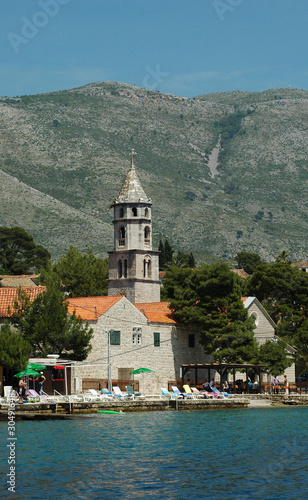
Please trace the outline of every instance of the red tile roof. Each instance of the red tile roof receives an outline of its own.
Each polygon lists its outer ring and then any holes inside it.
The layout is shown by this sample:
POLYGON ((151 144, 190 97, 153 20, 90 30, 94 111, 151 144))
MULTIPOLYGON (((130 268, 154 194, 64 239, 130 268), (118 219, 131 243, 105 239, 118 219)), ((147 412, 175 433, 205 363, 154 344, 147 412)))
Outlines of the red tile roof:
POLYGON ((75 311, 76 316, 80 318, 85 321, 96 321, 99 317, 105 313, 124 296, 120 295, 118 296, 102 296, 86 297, 68 298, 68 311, 71 315, 75 311))
POLYGON ((7 318, 11 316, 14 309, 14 303, 18 298, 18 290, 20 289, 27 293, 30 298, 31 302, 39 295, 45 291, 46 287, 44 286, 38 286, 36 287, 10 287, 0 288, 0 317, 5 317, 7 318), (8 308, 10 308, 10 313, 8 312, 8 308))
POLYGON ((151 303, 135 303, 134 305, 149 321, 157 323, 161 323, 174 324, 176 323, 172 317, 172 313, 169 307, 169 302, 155 302, 151 303))

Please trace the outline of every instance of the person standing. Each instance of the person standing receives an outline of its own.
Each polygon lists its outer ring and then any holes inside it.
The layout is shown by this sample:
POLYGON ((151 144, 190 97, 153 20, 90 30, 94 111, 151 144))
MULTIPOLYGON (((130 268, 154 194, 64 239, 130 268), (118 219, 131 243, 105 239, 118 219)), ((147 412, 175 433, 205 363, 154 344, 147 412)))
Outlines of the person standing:
POLYGON ((274 394, 278 394, 278 387, 280 383, 278 377, 275 375, 274 374, 272 381, 273 388, 273 392, 274 394))
POLYGON ((284 380, 285 394, 288 395, 289 393, 289 385, 287 377, 287 375, 284 375, 284 380))
POLYGON ((43 385, 46 379, 44 375, 43 376, 43 372, 40 372, 39 383, 39 394, 42 395, 43 395, 43 385))

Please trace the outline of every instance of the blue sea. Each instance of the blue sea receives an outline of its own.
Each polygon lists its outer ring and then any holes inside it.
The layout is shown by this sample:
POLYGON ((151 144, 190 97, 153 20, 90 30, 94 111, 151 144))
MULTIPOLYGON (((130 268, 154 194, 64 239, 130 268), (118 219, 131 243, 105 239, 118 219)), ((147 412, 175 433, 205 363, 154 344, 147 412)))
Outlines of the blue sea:
POLYGON ((59 421, 25 421, 16 423, 16 493, 8 491, 6 482, 8 473, 7 422, 0 422, 1 468, 0 498, 27 499, 175 499, 179 500, 200 499, 242 500, 247 499, 308 499, 308 468, 307 463, 308 441, 308 407, 286 407, 281 408, 255 408, 249 409, 126 413, 118 415, 106 414, 86 415, 75 420, 59 421))

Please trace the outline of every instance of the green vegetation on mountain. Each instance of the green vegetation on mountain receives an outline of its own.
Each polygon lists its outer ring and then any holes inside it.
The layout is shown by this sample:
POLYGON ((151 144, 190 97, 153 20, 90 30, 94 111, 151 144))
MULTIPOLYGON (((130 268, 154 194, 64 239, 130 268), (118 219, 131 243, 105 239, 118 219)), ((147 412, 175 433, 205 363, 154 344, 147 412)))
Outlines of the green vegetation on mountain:
POLYGON ((105 257, 107 251, 113 248, 112 214, 108 206, 118 195, 129 168, 129 152, 133 146, 137 152, 135 162, 140 180, 147 194, 153 201, 153 229, 154 247, 158 247, 160 239, 168 238, 174 249, 193 253, 198 263, 231 259, 240 251, 258 253, 263 260, 272 261, 285 248, 293 260, 305 257, 308 225, 306 205, 308 172, 308 91, 293 89, 274 89, 259 93, 247 92, 230 92, 204 95, 189 99, 115 82, 98 82, 75 89, 31 96, 0 99, 0 177, 2 189, 2 203, 0 209, 0 225, 9 227, 20 226, 30 233, 38 243, 49 250, 54 260, 66 253, 71 245, 84 252, 89 246, 97 256, 105 257), (218 161, 211 154, 217 145, 219 149, 218 161))

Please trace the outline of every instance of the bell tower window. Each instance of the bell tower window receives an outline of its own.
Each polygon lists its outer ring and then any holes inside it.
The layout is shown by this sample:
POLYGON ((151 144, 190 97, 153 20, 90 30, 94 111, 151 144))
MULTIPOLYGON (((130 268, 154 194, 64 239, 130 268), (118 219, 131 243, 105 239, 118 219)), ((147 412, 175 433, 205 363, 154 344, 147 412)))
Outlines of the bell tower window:
POLYGON ((138 208, 134 207, 132 209, 133 216, 136 217, 137 217, 137 209, 138 208))
POLYGON ((143 277, 146 278, 150 278, 151 276, 151 259, 148 257, 146 257, 143 262, 143 277))
POLYGON ((144 230, 144 243, 147 245, 151 244, 150 243, 150 230, 149 226, 146 226, 144 230))
POLYGON ((118 242, 119 246, 125 246, 125 229, 124 227, 120 227, 119 230, 119 240, 118 242))
POLYGON ((147 208, 145 208, 145 217, 148 218, 149 216, 149 209, 147 208))
POLYGON ((119 218, 123 218, 124 216, 124 210, 125 209, 121 208, 120 207, 119 218))
POLYGON ((118 277, 121 278, 122 278, 123 273, 123 269, 122 262, 120 259, 118 262, 118 277))

